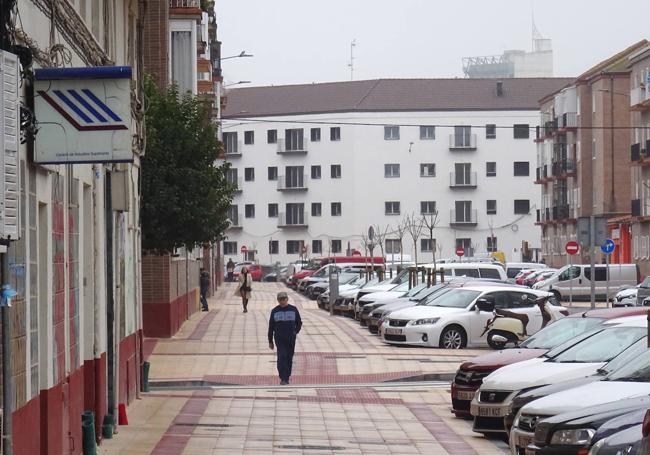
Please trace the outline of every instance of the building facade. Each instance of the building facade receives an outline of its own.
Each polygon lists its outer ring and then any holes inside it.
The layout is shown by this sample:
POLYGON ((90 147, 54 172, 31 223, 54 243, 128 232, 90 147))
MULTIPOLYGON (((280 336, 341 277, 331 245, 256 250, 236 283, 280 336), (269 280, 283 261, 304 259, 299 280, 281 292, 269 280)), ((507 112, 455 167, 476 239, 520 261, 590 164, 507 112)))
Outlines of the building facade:
POLYGON ((484 255, 502 250, 508 260, 533 259, 541 236, 535 218, 540 189, 533 184, 535 152, 534 132, 539 120, 538 98, 568 83, 568 79, 546 79, 382 80, 291 86, 246 88, 229 91, 223 123, 224 158, 231 164, 229 177, 240 189, 232 204, 230 218, 232 225, 223 244, 224 260, 246 258, 265 263, 288 263, 302 255, 315 256, 343 255, 353 250, 367 253, 365 237, 370 225, 385 233, 384 255, 405 253, 421 262, 433 261, 434 248, 437 259, 453 257, 456 247, 463 246, 466 256, 484 255), (409 233, 401 235, 399 227, 408 215, 436 220, 433 243, 425 227, 414 240, 409 233))
POLYGON ((632 163, 631 184, 631 217, 628 221, 630 235, 632 240, 631 253, 632 258, 639 266, 643 275, 650 275, 650 129, 650 45, 646 45, 638 51, 630 55, 629 61, 630 79, 630 119, 631 133, 630 158, 632 163))
MULTIPOLYGON (((140 391, 143 345, 139 213, 139 165, 144 143, 141 51, 143 44, 139 31, 144 3, 136 0, 55 2, 19 1, 12 17, 15 35, 2 37, 6 53, 2 62, 4 114, 3 131, 5 140, 12 133, 17 148, 11 149, 3 142, 3 173, 7 173, 9 151, 14 150, 17 205, 2 214, 17 217, 17 236, 13 236, 8 248, 8 275, 2 278, 18 292, 10 309, 11 358, 2 360, 11 364, 11 376, 3 378, 3 386, 12 385, 12 401, 3 403, 3 429, 12 427, 11 438, 4 439, 16 454, 80 454, 82 450, 81 416, 84 411, 94 412, 97 438, 101 439, 103 423, 116 424, 117 408, 134 400, 140 391), (44 143, 44 124, 32 135, 40 114, 33 106, 43 94, 34 92, 33 74, 40 69, 83 68, 104 66, 130 66, 131 75, 126 84, 130 89, 126 111, 131 113, 132 122, 121 127, 128 131, 126 144, 132 156, 123 163, 65 164, 38 164, 34 154, 44 143), (13 118, 6 103, 11 93, 8 78, 12 74, 19 82, 12 102, 13 118), (27 115, 19 127, 16 123, 18 110, 27 115), (19 56, 16 66, 11 66, 11 53, 19 56)), ((10 180, 4 178, 2 190, 7 194, 10 180)), ((77 105, 80 118, 87 116, 77 105)))
MULTIPOLYGON (((550 94, 541 101, 541 124, 537 139, 538 149, 538 163, 535 182, 542 186, 541 210, 538 214, 538 222, 542 227, 542 255, 547 264, 558 267, 569 263, 565 248, 567 241, 576 239, 577 218, 592 215, 607 218, 609 226, 609 234, 617 246, 610 260, 621 263, 631 262, 632 243, 628 220, 630 209, 630 175, 629 162, 630 136, 629 132, 630 76, 627 68, 629 56, 644 46, 646 42, 640 42, 591 68, 562 89, 550 94)), ((583 248, 580 255, 574 257, 574 262, 589 262, 589 248, 583 248)), ((597 261, 604 261, 604 256, 598 256, 597 261)))

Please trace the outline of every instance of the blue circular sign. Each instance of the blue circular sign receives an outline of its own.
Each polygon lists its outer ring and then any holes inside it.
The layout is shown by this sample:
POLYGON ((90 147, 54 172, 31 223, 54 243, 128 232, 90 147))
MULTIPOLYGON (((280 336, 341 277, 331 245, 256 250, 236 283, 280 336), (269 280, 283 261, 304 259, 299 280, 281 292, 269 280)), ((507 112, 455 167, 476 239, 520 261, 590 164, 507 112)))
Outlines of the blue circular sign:
POLYGON ((602 252, 606 254, 610 254, 614 251, 615 247, 615 242, 611 239, 606 239, 605 243, 600 247, 602 252))

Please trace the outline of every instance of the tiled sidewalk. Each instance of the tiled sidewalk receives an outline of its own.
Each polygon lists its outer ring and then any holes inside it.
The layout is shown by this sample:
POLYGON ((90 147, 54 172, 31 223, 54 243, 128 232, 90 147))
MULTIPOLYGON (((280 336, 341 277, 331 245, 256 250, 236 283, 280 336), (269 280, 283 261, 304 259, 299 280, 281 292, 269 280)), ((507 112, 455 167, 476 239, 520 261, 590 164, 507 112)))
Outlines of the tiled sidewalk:
POLYGON ((128 408, 130 426, 122 426, 114 439, 104 442, 100 450, 102 454, 274 454, 501 454, 505 447, 474 435, 468 422, 455 419, 450 415, 448 384, 439 381, 430 383, 410 382, 384 383, 421 375, 448 375, 454 372, 460 362, 482 352, 477 350, 451 351, 417 348, 399 348, 385 345, 352 320, 331 316, 297 294, 291 292, 290 299, 300 309, 304 324, 298 339, 291 386, 278 387, 274 353, 268 349, 266 337, 268 318, 277 291, 284 288, 281 284, 261 283, 255 286, 248 313, 244 314, 229 285, 211 301, 211 312, 194 315, 173 340, 157 340, 151 356, 151 381, 181 384, 186 380, 235 385, 200 389, 158 389, 128 408))

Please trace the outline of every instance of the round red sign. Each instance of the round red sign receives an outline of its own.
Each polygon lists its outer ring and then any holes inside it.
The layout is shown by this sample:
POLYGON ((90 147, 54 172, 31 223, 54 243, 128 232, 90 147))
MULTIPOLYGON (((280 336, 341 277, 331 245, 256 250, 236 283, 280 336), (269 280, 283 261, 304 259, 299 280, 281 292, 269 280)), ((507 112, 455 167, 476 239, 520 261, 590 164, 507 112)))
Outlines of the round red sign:
POLYGON ((463 256, 465 252, 463 247, 457 247, 456 250, 456 255, 460 257, 462 257, 463 256))
POLYGON ((575 241, 569 241, 568 243, 567 241, 565 248, 566 252, 570 255, 574 255, 578 253, 579 251, 579 244, 575 241))
POLYGON ((248 250, 246 246, 244 245, 242 245, 240 249, 241 254, 242 253, 246 253, 248 250))

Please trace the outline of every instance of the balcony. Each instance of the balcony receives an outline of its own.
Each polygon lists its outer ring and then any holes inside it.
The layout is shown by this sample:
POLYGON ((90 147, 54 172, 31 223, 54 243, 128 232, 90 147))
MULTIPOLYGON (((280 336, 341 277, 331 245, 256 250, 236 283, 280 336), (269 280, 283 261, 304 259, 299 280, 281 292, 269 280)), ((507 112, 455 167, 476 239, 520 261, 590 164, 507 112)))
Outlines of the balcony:
POLYGON ((650 110, 650 92, 646 85, 641 85, 630 90, 630 102, 631 110, 636 111, 643 111, 650 110))
POLYGON ((229 227, 226 229, 231 230, 238 230, 243 228, 243 225, 240 223, 243 218, 241 213, 236 213, 234 219, 230 217, 228 219, 230 223, 229 227))
POLYGON ((562 160, 556 161, 552 163, 552 176, 559 178, 565 178, 569 176, 574 176, 576 172, 576 166, 573 160, 566 159, 562 160))
POLYGON ((450 226, 473 226, 477 225, 477 209, 471 209, 468 211, 462 211, 450 210, 450 226))
POLYGON ((464 135, 460 135, 450 134, 450 140, 449 151, 475 151, 477 148, 477 138, 476 134, 464 135))
POLYGON ((285 178, 285 176, 279 176, 277 183, 277 191, 305 191, 308 189, 307 184, 307 175, 297 176, 291 176, 294 178, 285 178))
POLYGON ((169 13, 170 19, 194 19, 198 21, 202 20, 201 0, 169 0, 169 13))
POLYGON ((639 143, 634 143, 636 144, 632 144, 630 149, 631 151, 631 161, 633 162, 637 162, 641 160, 641 144, 639 143))
POLYGON ((466 173, 462 173, 450 172, 450 188, 477 188, 477 172, 466 173))
POLYGON ((557 119, 557 128, 560 130, 575 130, 577 127, 577 112, 568 112, 560 115, 557 119))
POLYGON ((277 144, 277 154, 306 154, 308 151, 307 142, 303 140, 299 141, 290 141, 288 142, 284 139, 278 139, 277 144))
POLYGON ((547 182, 549 178, 549 170, 550 166, 548 165, 544 165, 539 167, 536 169, 536 180, 534 183, 538 184, 542 184, 547 182))
POLYGON ((557 206, 557 219, 561 220, 565 220, 569 218, 570 218, 570 208, 568 204, 561 204, 557 206))
POLYGON ((224 144, 225 154, 226 158, 242 157, 242 151, 243 141, 225 141, 224 144))
POLYGON ((307 216, 307 212, 294 212, 287 215, 287 213, 279 213, 277 226, 280 228, 304 228, 308 227, 307 216))
POLYGON ((227 176, 227 181, 232 184, 235 184, 236 186, 235 193, 241 193, 242 191, 242 179, 241 177, 235 178, 237 179, 229 178, 227 176))

